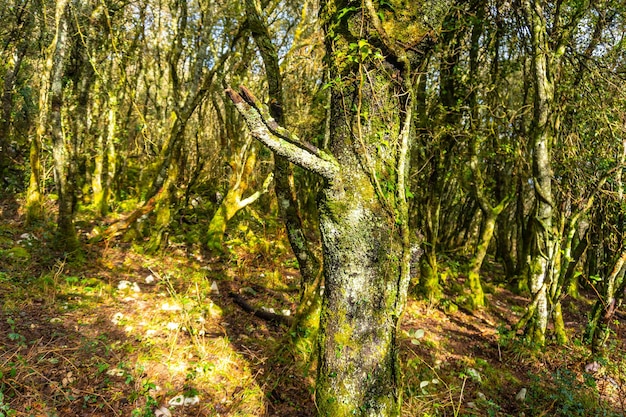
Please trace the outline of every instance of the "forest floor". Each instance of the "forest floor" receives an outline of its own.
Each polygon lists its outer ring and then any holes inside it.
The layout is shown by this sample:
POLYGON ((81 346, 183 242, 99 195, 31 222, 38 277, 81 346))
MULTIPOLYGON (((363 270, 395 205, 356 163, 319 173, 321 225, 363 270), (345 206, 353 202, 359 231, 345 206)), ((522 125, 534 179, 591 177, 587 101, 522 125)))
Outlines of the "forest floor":
MULTIPOLYGON (((4 201, 0 206, 0 416, 304 416, 314 416, 314 365, 299 363, 288 347, 289 329, 245 313, 229 294, 237 294, 251 304, 284 314, 295 310, 299 276, 284 235, 252 228, 243 220, 230 234, 226 253, 218 257, 173 240, 160 255, 145 255, 139 245, 117 241, 86 245, 83 257, 70 261, 51 252, 51 225, 25 227, 16 202, 4 201)), ((411 298, 403 320, 400 351, 404 366, 404 395, 403 416, 623 416, 626 405, 626 372, 623 324, 616 321, 609 358, 594 359, 581 339, 592 300, 565 298, 564 313, 570 344, 558 347, 551 342, 541 352, 521 342, 508 331, 520 316, 529 300, 497 283, 502 272, 491 262, 484 270, 488 307, 474 314, 457 305, 463 279, 456 262, 447 263, 446 299, 435 305, 411 298)), ((87 234, 90 225, 79 224, 87 234)))

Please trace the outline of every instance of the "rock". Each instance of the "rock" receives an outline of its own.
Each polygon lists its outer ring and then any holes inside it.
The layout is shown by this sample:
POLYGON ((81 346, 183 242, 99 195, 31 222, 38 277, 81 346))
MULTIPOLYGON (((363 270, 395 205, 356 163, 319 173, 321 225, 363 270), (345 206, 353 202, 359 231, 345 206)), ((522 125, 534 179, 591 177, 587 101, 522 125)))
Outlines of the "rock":
POLYGON ((117 288, 119 289, 117 290, 124 290, 128 288, 132 285, 130 281, 125 280, 121 280, 118 284, 117 288))
POLYGON ((166 311, 181 311, 182 309, 182 307, 176 304, 170 304, 166 302, 162 304, 161 309, 161 310, 166 311))
POLYGON ((515 397, 517 401, 522 402, 524 402, 526 397, 527 391, 527 389, 522 387, 515 397))
POLYGON ((480 392, 477 392, 477 398, 479 398, 481 400, 486 401, 486 397, 484 393, 480 392))
POLYGON ((599 371, 602 367, 597 361, 596 361, 586 364, 584 370, 588 373, 594 373, 599 371))
POLYGON ((172 417, 172 415, 168 408, 164 407, 166 406, 162 406, 156 409, 155 409, 154 413, 155 417, 172 417))
POLYGON ((480 374, 476 369, 472 368, 468 368, 466 372, 467 372, 468 376, 470 376, 473 381, 478 383, 482 382, 482 378, 480 374))
POLYGON ((187 397, 181 394, 174 397, 167 402, 171 406, 186 406, 195 405, 199 403, 200 401, 199 397, 196 395, 192 397, 187 397))
POLYGON ((216 282, 214 280, 211 284, 211 293, 217 295, 219 295, 219 289, 216 282))
POLYGON ((179 406, 184 404, 184 396, 182 395, 177 395, 168 401, 168 404, 171 406, 179 406))

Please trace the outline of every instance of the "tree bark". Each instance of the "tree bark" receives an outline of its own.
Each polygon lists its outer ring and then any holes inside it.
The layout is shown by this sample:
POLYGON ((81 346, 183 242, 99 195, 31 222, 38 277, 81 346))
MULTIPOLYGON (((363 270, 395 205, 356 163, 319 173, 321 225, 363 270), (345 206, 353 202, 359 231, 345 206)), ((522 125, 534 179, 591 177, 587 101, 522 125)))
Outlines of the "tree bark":
POLYGON ((58 249, 68 252, 72 252, 78 249, 79 245, 73 221, 73 198, 74 194, 72 172, 71 168, 73 148, 66 140, 63 130, 62 122, 63 90, 63 80, 66 56, 69 48, 69 39, 68 41, 70 4, 68 0, 62 0, 57 3, 56 18, 57 24, 54 49, 52 60, 49 97, 50 101, 49 134, 52 139, 52 149, 54 164, 54 175, 58 199, 57 233, 55 245, 58 249))
POLYGON ((409 157, 409 133, 412 120, 413 88, 409 60, 386 36, 372 2, 365 1, 364 8, 351 14, 345 27, 337 27, 339 13, 347 4, 329 1, 322 6, 332 78, 339 81, 332 88, 329 154, 304 143, 271 120, 260 115, 269 113, 248 90, 242 88, 243 97, 229 88, 227 93, 247 122, 254 137, 281 156, 322 177, 324 184, 319 201, 319 216, 323 247, 325 287, 321 317, 316 403, 321 416, 399 416, 401 399, 400 373, 396 336, 406 298, 409 276, 410 249, 406 192, 409 157), (370 41, 377 41, 389 56, 386 61, 364 35, 350 62, 342 58, 365 21, 371 23, 370 41))
POLYGON ((545 344, 545 340, 549 309, 546 287, 551 285, 555 266, 554 259, 557 243, 552 223, 553 219, 552 173, 551 157, 552 133, 550 125, 554 100, 554 85, 551 77, 553 68, 548 68, 551 63, 547 31, 547 26, 543 12, 542 2, 525 0, 524 9, 530 26, 532 47, 532 69, 535 87, 534 112, 533 125, 531 134, 533 154, 533 182, 535 194, 535 206, 532 232, 533 238, 529 260, 529 285, 531 293, 538 300, 534 316, 529 322, 531 328, 527 329, 533 341, 540 345, 545 344))

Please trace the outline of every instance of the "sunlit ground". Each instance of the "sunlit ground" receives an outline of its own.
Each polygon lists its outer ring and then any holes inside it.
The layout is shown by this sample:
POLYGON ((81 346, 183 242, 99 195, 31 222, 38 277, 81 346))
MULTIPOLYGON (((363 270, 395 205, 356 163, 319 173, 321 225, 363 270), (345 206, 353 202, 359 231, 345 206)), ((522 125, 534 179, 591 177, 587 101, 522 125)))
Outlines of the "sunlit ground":
MULTIPOLYGON (((228 292, 238 293, 257 306, 293 312, 296 306, 298 274, 282 235, 252 234, 249 227, 239 227, 233 233, 222 258, 174 242, 161 256, 144 255, 140 246, 115 241, 88 246, 84 259, 69 262, 52 258, 47 248, 48 232, 37 228, 25 232, 18 222, 0 225, 0 373, 0 413, 13 416, 315 416, 313 394, 314 364, 297 364, 297 355, 284 351, 288 330, 249 315, 232 302, 228 292)), ((591 373, 584 366, 595 362, 587 347, 578 342, 586 320, 582 312, 585 300, 567 300, 564 309, 572 343, 565 347, 551 345, 541 354, 506 333, 528 301, 499 286, 487 284, 489 309, 472 315, 452 302, 459 297, 448 287, 446 300, 437 306, 413 299, 408 303, 400 340, 404 371, 403 416, 502 416, 561 415, 566 416, 623 415, 626 383, 620 323, 615 323, 612 356, 591 373)))

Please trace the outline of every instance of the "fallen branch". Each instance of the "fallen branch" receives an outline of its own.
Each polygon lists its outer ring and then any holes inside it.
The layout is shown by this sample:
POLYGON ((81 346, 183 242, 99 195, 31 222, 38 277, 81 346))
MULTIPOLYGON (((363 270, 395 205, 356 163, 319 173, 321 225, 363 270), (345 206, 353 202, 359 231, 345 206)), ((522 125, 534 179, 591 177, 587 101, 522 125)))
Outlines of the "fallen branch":
POLYGON ((250 304, 242 297, 238 294, 233 292, 229 292, 228 295, 233 299, 234 303, 241 307, 245 311, 251 314, 264 320, 272 322, 276 324, 283 324, 289 327, 293 324, 293 317, 289 316, 273 313, 256 308, 250 304))

